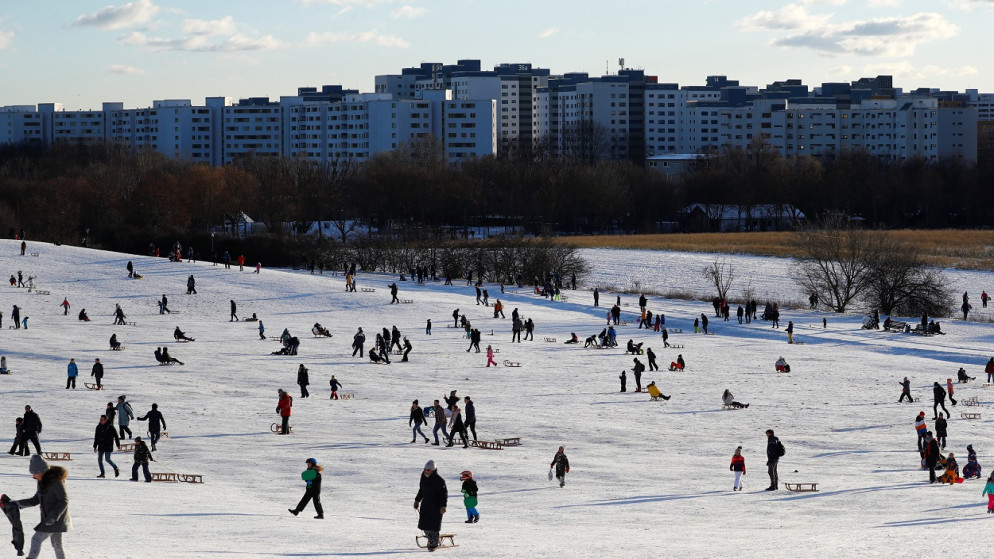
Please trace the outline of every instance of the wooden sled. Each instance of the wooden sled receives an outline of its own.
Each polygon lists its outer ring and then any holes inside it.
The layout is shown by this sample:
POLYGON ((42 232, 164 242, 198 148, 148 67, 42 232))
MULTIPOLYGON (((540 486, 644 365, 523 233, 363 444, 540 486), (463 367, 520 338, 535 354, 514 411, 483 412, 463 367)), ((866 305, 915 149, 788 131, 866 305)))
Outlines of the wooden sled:
MULTIPOLYGON (((454 543, 454 538, 455 534, 439 534, 439 544, 438 548, 458 547, 458 545, 454 543), (449 543, 445 543, 447 539, 449 543)), ((419 548, 426 549, 427 547, 427 536, 416 536, 416 542, 419 548), (421 542, 422 538, 425 542, 423 546, 421 542)))
POLYGON ((33 291, 37 294, 42 295, 50 295, 50 291, 46 290, 42 290, 36 289, 33 291))
POLYGON ((963 401, 965 405, 970 406, 979 406, 980 403, 978 397, 975 396, 967 398, 963 401))
POLYGON ((685 345, 681 344, 670 344, 669 347, 675 349, 681 349, 685 348, 685 345))
POLYGON ((818 483, 791 483, 783 482, 784 487, 789 491, 796 492, 817 492, 818 488, 817 487, 818 483))
POLYGON ((34 252, 30 253, 30 256, 35 257, 39 257, 40 255, 41 254, 37 252, 34 252))
MULTIPOLYGON (((161 433, 160 431, 160 438, 168 439, 170 434, 166 431, 162 431, 161 433)), ((145 433, 147 434, 148 439, 151 439, 152 436, 150 432, 145 433)))
POLYGON ((43 452, 42 455, 43 458, 49 461, 71 461, 71 452, 43 452))
POLYGON ((502 364, 506 367, 519 367, 521 366, 520 362, 513 362, 509 360, 504 360, 502 364))
POLYGON ((726 404, 722 404, 722 410, 735 410, 744 409, 744 407, 735 406, 726 404))
POLYGON ((355 394, 350 392, 348 393, 343 393, 338 395, 340 400, 354 400, 355 398, 355 394))
POLYGON ((961 417, 964 419, 972 420, 977 419, 981 419, 981 413, 975 412, 963 412, 965 413, 961 413, 961 417))
POLYGON ((986 389, 987 388, 989 388, 994 387, 994 383, 985 383, 987 382, 983 383, 982 387, 986 389))
POLYGON ((504 446, 521 446, 520 437, 512 437, 510 438, 506 438, 497 440, 504 446))
POLYGON ((680 334, 678 333, 683 333, 683 330, 681 329, 669 329, 668 332, 669 334, 673 334, 675 333, 680 334))
POLYGON ((409 299, 400 299, 400 303, 403 304, 413 304, 413 300, 409 299))
POLYGON ((133 321, 126 321, 125 324, 128 325, 133 326, 137 326, 137 323, 133 321))
POLYGON ((167 482, 197 483, 202 484, 203 482, 203 476, 198 474, 180 474, 169 472, 151 472, 152 481, 167 482))
POLYGON ((549 343, 553 343, 557 342, 557 339, 553 337, 546 337, 545 336, 544 341, 549 343))
POLYGON ((622 326, 626 326, 630 325, 631 322, 628 320, 620 320, 619 325, 622 326))
MULTIPOLYGON (((280 434, 282 429, 282 425, 278 423, 272 423, 271 426, 271 431, 274 433, 280 434)), ((289 433, 287 434, 292 434, 292 426, 289 426, 289 433)))
POLYGON ((363 292, 375 292, 375 288, 367 288, 363 287, 365 288, 361 288, 359 289, 363 292))
POLYGON ((477 440, 475 441, 469 441, 468 445, 475 447, 484 449, 495 450, 503 450, 503 443, 496 441, 487 441, 477 440))
POLYGON ((124 452, 133 452, 137 444, 133 442, 126 442, 120 444, 118 450, 124 452))
POLYGON ((98 390, 102 389, 102 387, 98 387, 97 384, 93 383, 84 382, 83 385, 84 383, 85 388, 93 390, 98 390))

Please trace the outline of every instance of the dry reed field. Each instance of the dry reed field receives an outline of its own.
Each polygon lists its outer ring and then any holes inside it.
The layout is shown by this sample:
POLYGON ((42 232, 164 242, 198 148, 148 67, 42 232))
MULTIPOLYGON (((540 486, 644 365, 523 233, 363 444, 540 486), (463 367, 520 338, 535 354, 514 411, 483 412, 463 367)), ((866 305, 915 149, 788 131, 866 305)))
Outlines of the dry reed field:
MULTIPOLYGON (((744 233, 709 233, 593 236, 563 237, 561 241, 570 245, 583 248, 609 248, 714 253, 748 254, 765 256, 792 257, 798 255, 791 232, 748 232, 744 233)), ((985 271, 994 270, 994 231, 988 230, 900 230, 873 233, 889 235, 917 246, 930 264, 938 267, 985 271)))

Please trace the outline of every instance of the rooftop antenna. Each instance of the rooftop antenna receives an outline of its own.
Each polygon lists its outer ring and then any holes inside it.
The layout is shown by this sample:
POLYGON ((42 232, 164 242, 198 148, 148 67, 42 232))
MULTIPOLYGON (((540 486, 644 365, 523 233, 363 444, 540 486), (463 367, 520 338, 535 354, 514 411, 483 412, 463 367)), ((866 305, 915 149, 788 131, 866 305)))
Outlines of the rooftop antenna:
POLYGON ((618 59, 619 70, 624 70, 625 66, 625 60, 623 57, 618 59))

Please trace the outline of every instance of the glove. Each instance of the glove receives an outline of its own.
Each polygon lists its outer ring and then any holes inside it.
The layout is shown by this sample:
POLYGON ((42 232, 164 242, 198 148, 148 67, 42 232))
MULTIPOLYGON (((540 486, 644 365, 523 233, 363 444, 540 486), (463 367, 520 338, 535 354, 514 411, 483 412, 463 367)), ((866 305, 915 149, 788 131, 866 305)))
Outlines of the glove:
POLYGON ((567 472, 565 473, 569 473, 570 471, 571 470, 567 467, 565 471, 567 472))
POLYGON ((416 510, 420 509, 419 508, 419 502, 415 501, 413 505, 413 508, 416 510))
POLYGON ((445 508, 444 506, 440 508, 440 514, 445 514, 446 510, 446 506, 445 508))

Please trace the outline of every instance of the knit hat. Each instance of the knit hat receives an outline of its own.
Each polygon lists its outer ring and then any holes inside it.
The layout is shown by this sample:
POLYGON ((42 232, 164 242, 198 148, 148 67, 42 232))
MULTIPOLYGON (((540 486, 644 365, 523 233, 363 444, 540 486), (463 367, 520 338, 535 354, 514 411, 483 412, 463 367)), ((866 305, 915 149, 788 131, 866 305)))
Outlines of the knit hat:
POLYGON ((38 454, 34 454, 31 458, 29 465, 29 471, 32 475, 37 474, 41 474, 45 473, 48 469, 48 465, 46 461, 38 454))
POLYGON ((436 469, 435 464, 433 460, 429 460, 425 465, 424 469, 427 470, 435 471, 436 469))
POLYGON ((315 458, 308 458, 305 462, 305 463, 309 463, 315 465, 317 465, 317 462, 315 458))
POLYGON ((141 442, 142 440, 143 439, 139 436, 136 436, 134 440, 136 442, 141 442))

